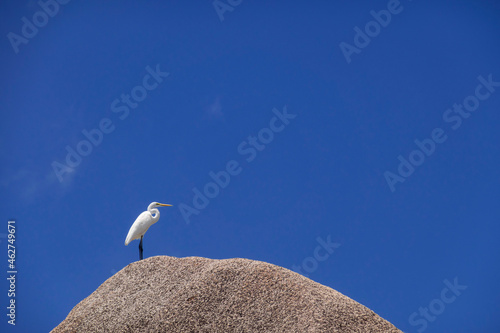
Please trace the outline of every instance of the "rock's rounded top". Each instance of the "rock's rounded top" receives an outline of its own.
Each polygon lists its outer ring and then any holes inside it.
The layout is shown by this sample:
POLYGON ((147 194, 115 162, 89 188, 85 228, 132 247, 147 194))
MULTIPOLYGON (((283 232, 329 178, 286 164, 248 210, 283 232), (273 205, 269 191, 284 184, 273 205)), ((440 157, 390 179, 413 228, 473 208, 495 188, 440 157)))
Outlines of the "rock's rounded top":
POLYGON ((51 332, 63 332, 385 332, 401 332, 391 324, 364 306, 334 290, 284 268, 263 262, 239 258, 219 260, 196 257, 179 258, 164 256, 157 256, 130 264, 103 283, 97 290, 74 307, 65 320, 51 332))

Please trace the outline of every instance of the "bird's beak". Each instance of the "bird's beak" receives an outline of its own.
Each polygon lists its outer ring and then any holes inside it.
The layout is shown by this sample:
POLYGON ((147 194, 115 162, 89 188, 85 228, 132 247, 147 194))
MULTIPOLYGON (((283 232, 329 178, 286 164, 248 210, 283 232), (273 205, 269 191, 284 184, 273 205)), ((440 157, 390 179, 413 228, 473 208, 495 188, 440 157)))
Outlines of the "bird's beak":
POLYGON ((169 204, 164 204, 158 203, 159 206, 173 206, 169 204))

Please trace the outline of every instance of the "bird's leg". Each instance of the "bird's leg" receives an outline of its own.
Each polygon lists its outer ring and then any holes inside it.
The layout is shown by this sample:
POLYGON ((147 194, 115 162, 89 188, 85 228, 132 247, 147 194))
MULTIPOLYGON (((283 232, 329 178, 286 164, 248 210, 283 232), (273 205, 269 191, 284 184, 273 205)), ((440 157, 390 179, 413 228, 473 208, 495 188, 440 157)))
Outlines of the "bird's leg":
POLYGON ((143 240, 143 236, 141 236, 141 239, 139 244, 139 248, 140 260, 144 259, 143 258, 143 245, 142 247, 143 240))

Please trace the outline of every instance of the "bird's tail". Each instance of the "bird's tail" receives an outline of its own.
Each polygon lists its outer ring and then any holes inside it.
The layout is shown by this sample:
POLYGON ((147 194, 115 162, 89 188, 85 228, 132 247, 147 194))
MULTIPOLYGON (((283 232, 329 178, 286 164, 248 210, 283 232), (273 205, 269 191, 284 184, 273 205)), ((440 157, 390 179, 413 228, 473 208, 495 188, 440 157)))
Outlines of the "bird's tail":
POLYGON ((125 245, 128 246, 128 244, 133 240, 131 239, 132 237, 130 230, 127 236, 125 241, 125 245))

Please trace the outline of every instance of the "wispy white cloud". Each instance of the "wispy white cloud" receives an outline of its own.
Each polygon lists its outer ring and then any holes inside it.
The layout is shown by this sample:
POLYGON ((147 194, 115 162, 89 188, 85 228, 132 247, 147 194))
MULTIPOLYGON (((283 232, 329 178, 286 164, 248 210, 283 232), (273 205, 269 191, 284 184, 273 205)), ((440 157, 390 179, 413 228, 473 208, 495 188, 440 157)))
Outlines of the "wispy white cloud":
POLYGON ((53 191, 65 192, 69 189, 73 181, 75 175, 75 171, 68 173, 64 182, 60 183, 52 170, 51 170, 44 175, 42 175, 29 169, 27 166, 9 175, 7 172, 0 181, 1 186, 9 190, 9 193, 15 195, 22 200, 31 201, 42 195, 48 191, 55 192, 53 191))

